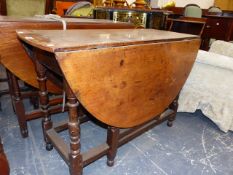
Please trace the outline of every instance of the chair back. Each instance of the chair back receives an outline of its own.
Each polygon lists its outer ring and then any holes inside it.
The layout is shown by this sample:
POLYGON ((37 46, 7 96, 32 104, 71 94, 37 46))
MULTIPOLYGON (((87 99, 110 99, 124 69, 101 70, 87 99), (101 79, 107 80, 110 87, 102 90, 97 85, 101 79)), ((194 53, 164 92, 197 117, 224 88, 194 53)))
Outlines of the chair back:
POLYGON ((41 15, 45 14, 45 8, 46 0, 6 0, 6 7, 7 15, 10 16, 23 16, 28 17, 36 15, 41 15))
POLYGON ((93 4, 87 1, 81 1, 79 2, 78 2, 74 4, 70 7, 67 10, 65 14, 65 15, 72 16, 85 17, 89 17, 93 15, 93 12, 94 6, 92 5, 93 4))
POLYGON ((208 12, 215 13, 222 13, 222 11, 219 7, 215 6, 211 6, 208 10, 208 12))
POLYGON ((201 7, 195 4, 189 4, 185 6, 184 11, 184 16, 186 17, 190 17, 201 18, 202 16, 202 9, 200 8, 201 7))

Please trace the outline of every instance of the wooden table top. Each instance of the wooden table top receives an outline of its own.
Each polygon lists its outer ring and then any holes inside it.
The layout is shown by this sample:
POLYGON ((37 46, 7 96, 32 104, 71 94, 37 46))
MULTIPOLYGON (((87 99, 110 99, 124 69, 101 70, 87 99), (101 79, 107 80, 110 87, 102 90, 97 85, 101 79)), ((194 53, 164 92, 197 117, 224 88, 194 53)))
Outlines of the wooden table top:
MULTIPOLYGON (((30 22, 57 22, 56 20, 48 18, 38 17, 19 17, 5 16, 1 16, 0 14, 0 22, 25 22, 23 23, 30 22)), ((99 23, 120 24, 128 24, 125 22, 114 22, 111 20, 102 19, 98 19, 80 18, 72 18, 68 17, 70 18, 58 18, 70 23, 99 23)))
POLYGON ((193 65, 200 44, 200 40, 198 36, 172 32, 150 29, 95 29, 91 30, 69 30, 65 31, 57 30, 17 30, 18 37, 33 46, 55 54, 48 54, 44 52, 35 52, 35 58, 49 70, 56 72, 56 65, 62 72, 62 76, 67 82, 77 98, 84 108, 99 120, 109 125, 123 128, 132 127, 146 122, 162 113, 173 101, 181 89, 193 65))
POLYGON ((176 41, 181 40, 198 38, 198 36, 165 31, 160 30, 148 29, 93 29, 89 30, 68 30, 64 31, 60 30, 17 30, 17 34, 19 38, 28 43, 36 47, 49 52, 64 51, 70 51, 84 49, 90 49, 103 47, 120 46, 128 45, 141 44, 151 42, 151 43, 169 41, 176 41))
MULTIPOLYGON (((18 29, 43 30, 52 30, 56 29, 58 30, 63 28, 62 22, 58 21, 58 22, 50 19, 36 18, 35 17, 29 18, 24 17, 18 18, 6 16, 0 16, 0 64, 3 64, 6 68, 20 79, 34 87, 38 88, 38 83, 36 77, 36 73, 34 69, 34 65, 28 55, 23 48, 16 34, 15 30, 18 29), (17 63, 17 66, 14 64, 17 63)), ((116 29, 127 28, 135 28, 133 24, 121 22, 117 22, 115 23, 109 20, 98 20, 78 18, 64 18, 67 22, 67 29, 107 29, 112 28, 116 29)), ((57 93, 57 86, 52 86, 48 85, 49 92, 53 92, 57 93)))

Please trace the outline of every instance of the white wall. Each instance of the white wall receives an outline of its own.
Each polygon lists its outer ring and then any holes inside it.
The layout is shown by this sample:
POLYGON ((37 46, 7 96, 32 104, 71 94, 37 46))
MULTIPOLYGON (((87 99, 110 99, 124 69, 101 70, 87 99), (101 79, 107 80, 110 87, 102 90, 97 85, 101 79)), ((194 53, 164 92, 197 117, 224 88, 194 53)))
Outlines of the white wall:
MULTIPOLYGON (((191 3, 199 5, 200 7, 204 9, 208 9, 209 7, 214 5, 214 0, 174 0, 176 3, 176 7, 184 7, 186 5, 191 3)), ((158 1, 158 6, 161 7, 166 3, 172 0, 151 0, 152 2, 152 4, 157 1, 158 1)))

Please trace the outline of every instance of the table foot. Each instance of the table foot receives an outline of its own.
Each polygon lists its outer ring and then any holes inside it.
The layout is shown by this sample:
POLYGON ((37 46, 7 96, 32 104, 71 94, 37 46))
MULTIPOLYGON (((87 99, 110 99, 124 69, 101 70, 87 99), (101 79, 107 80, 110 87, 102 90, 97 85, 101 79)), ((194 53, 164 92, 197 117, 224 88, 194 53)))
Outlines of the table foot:
POLYGON ((107 160, 107 164, 110 168, 111 167, 114 165, 114 160, 107 160))
POLYGON ((173 125, 173 121, 167 121, 167 125, 168 127, 172 127, 173 125))
POLYGON ((47 151, 51 151, 53 149, 53 145, 50 143, 46 143, 46 149, 47 151))
POLYGON ((168 127, 172 127, 173 125, 173 121, 175 120, 178 107, 178 100, 179 94, 170 105, 169 108, 173 110, 174 111, 174 115, 173 113, 172 115, 168 117, 167 125, 168 127))
POLYGON ((116 156, 118 145, 119 136, 120 130, 119 128, 109 126, 107 132, 107 142, 110 148, 109 149, 107 155, 107 165, 111 167, 112 166, 114 165, 114 160, 116 156))
POLYGON ((20 128, 21 134, 23 138, 29 137, 28 136, 28 129, 26 128, 22 129, 24 128, 20 128))

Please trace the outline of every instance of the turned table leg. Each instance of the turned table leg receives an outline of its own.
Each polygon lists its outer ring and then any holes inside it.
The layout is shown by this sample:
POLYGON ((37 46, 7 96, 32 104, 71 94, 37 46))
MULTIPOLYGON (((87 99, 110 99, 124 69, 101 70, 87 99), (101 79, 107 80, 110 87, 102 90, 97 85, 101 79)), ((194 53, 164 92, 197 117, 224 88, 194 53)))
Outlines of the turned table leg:
MULTIPOLYGON (((3 90, 0 90, 0 99, 1 97, 2 96, 6 94, 9 94, 9 90, 7 89, 3 90)), ((5 83, 9 81, 8 80, 7 78, 0 78, 0 86, 1 84, 1 83, 5 83)), ((0 111, 2 111, 1 100, 0 102, 0 111)))
POLYGON ((172 114, 172 115, 168 117, 167 126, 172 127, 173 123, 174 119, 175 120, 177 112, 178 104, 178 97, 179 97, 178 95, 170 105, 169 108, 173 110, 174 110, 174 114, 172 114))
POLYGON ((76 98, 72 91, 67 83, 68 82, 64 82, 67 96, 67 101, 68 99, 67 105, 69 109, 68 111, 69 117, 68 127, 69 131, 70 139, 70 145, 69 160, 70 164, 69 166, 71 175, 80 175, 82 174, 83 164, 81 152, 80 147, 81 149, 80 138, 80 123, 79 119, 78 110, 79 103, 76 98))
POLYGON ((28 135, 27 121, 26 119, 25 110, 21 95, 20 88, 19 86, 17 77, 13 75, 10 71, 7 71, 7 73, 9 80, 9 85, 10 91, 12 98, 13 106, 15 110, 16 116, 17 114, 18 121, 20 128, 21 134, 23 138, 27 137, 28 135))
POLYGON ((114 164, 114 160, 116 156, 118 146, 118 142, 120 129, 115 127, 108 126, 107 135, 107 142, 110 148, 109 149, 107 155, 107 165, 109 166, 113 166, 114 164))
POLYGON ((1 136, 0 139, 0 174, 3 175, 9 175, 10 171, 8 162, 6 156, 4 152, 3 147, 1 140, 1 136))
POLYGON ((46 83, 47 79, 46 74, 46 68, 36 60, 35 63, 37 75, 37 79, 39 84, 39 91, 40 107, 43 113, 42 126, 44 138, 44 140, 46 144, 46 150, 50 151, 51 149, 52 151, 53 147, 46 134, 46 131, 52 128, 52 124, 51 117, 48 110, 49 106, 49 100, 47 88, 46 83))
POLYGON ((10 77, 11 73, 10 71, 6 69, 6 73, 8 81, 7 80, 8 84, 9 92, 11 99, 11 101, 14 113, 16 113, 14 103, 13 104, 14 99, 12 98, 14 98, 14 94, 13 83, 10 77))

